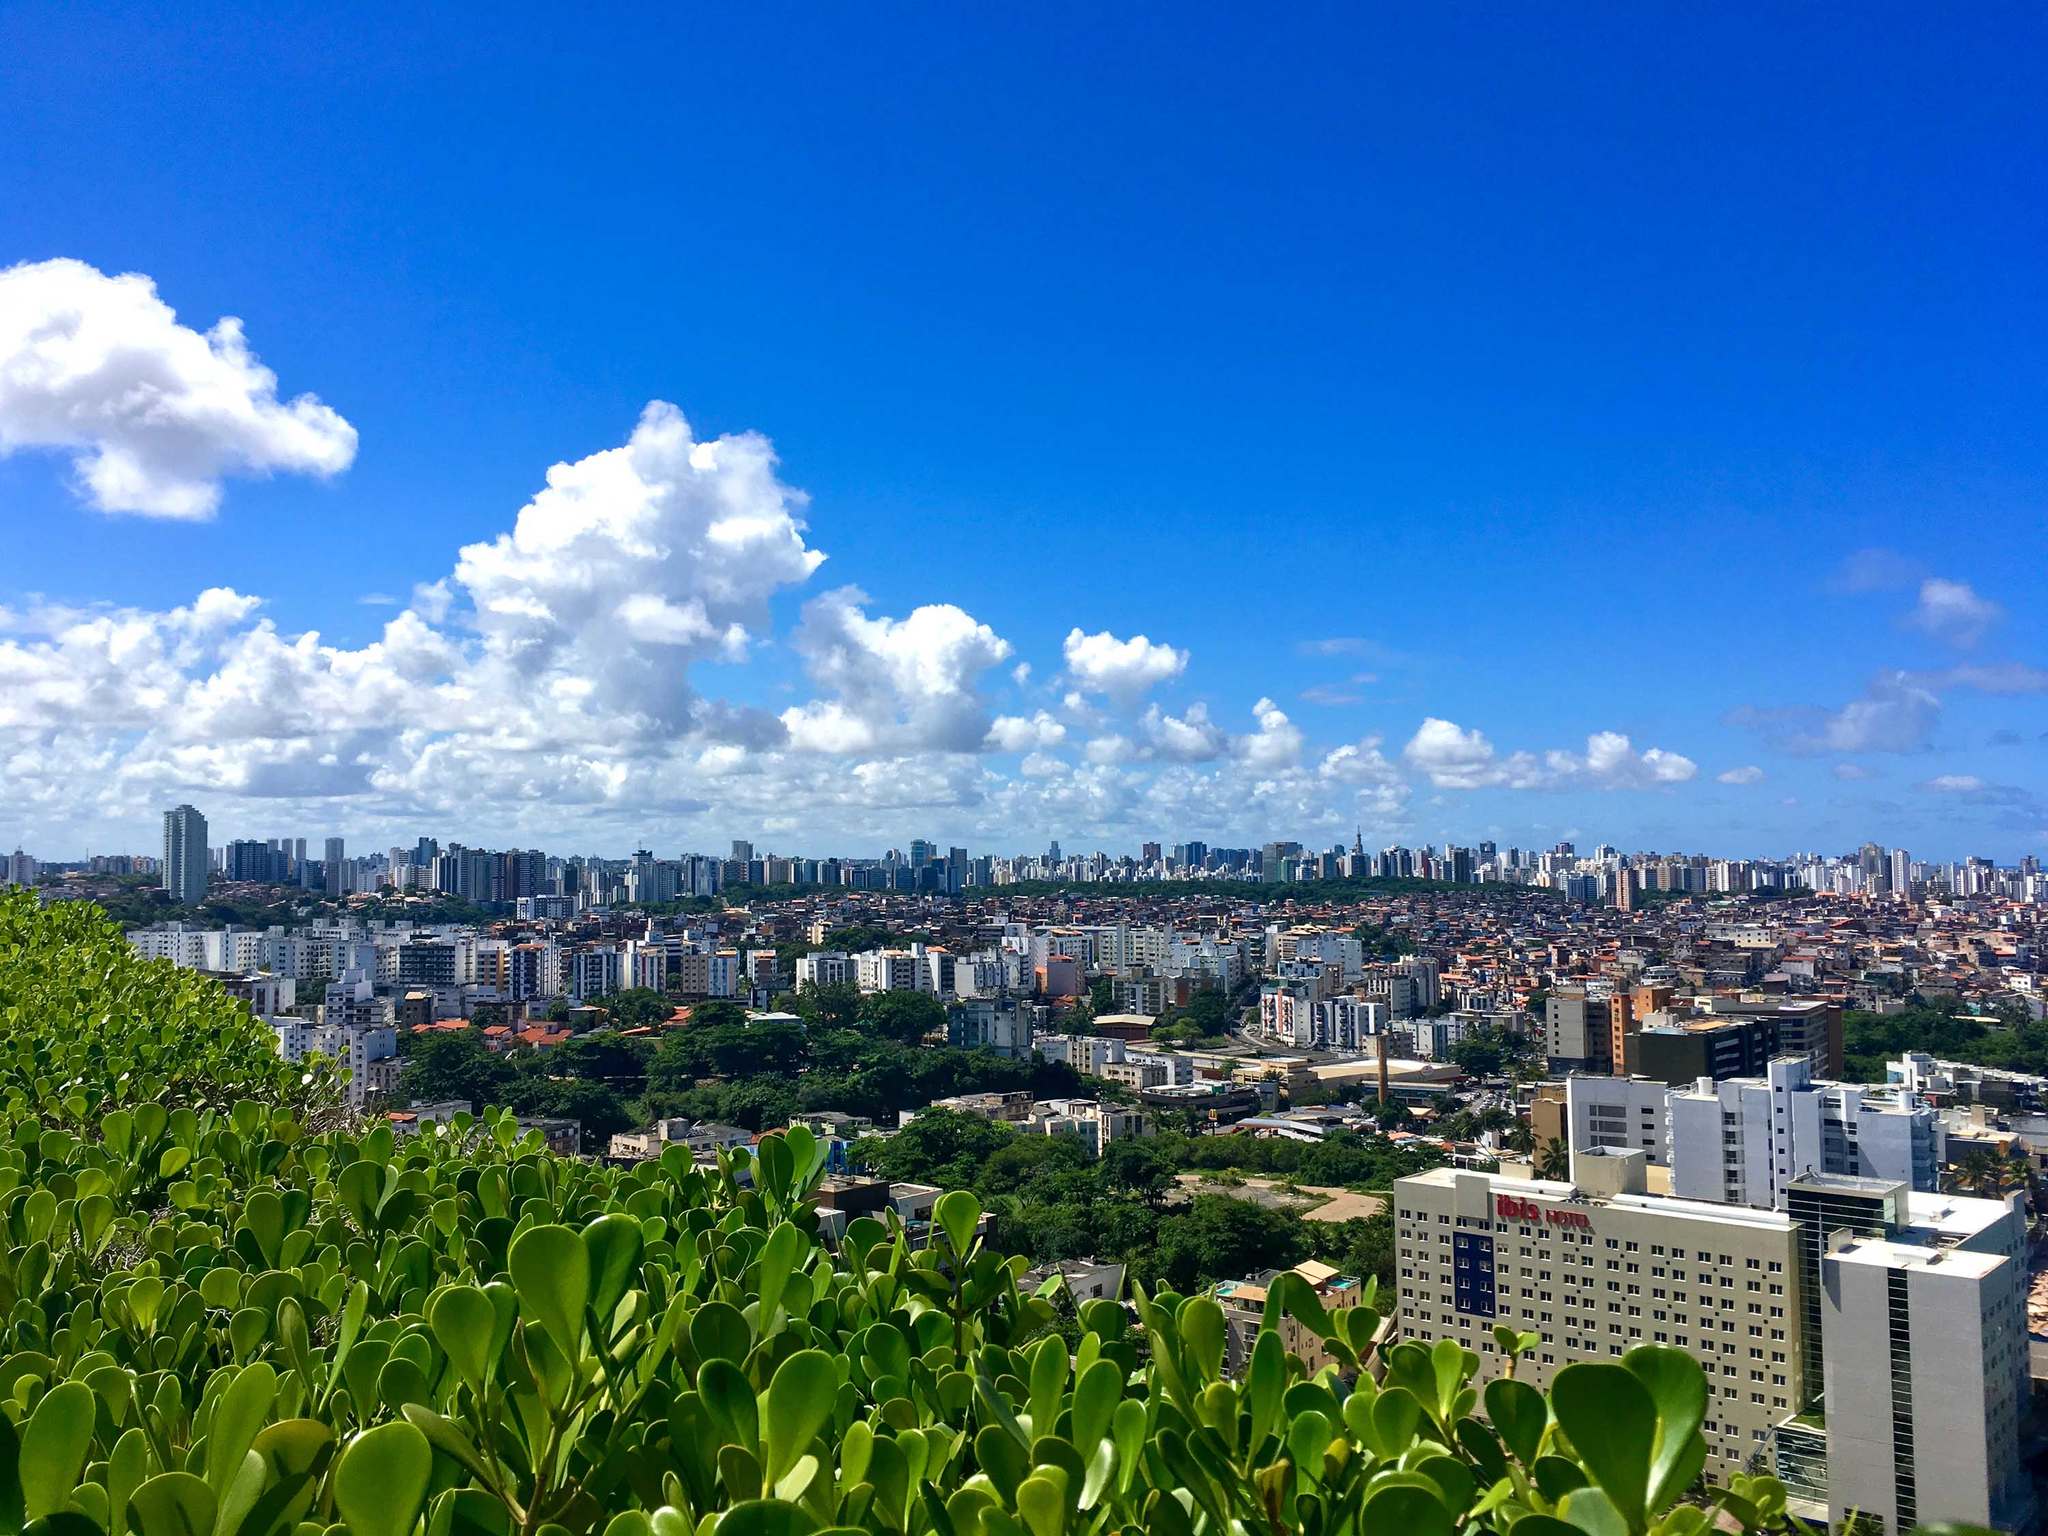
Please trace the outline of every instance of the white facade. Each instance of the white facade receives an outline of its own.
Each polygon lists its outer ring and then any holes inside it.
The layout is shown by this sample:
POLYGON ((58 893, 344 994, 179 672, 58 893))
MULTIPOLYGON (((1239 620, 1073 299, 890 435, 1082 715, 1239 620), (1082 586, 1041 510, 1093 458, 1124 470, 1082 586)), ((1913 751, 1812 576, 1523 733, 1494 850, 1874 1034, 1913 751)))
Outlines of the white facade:
POLYGON ((1581 1150, 1622 1148, 1642 1151, 1650 1164, 1663 1166, 1669 1163, 1667 1101, 1670 1091, 1665 1083, 1651 1079, 1572 1074, 1566 1082, 1568 1148, 1575 1154, 1581 1150))
POLYGON ((189 804, 182 804, 164 814, 162 887, 174 902, 196 906, 205 900, 210 865, 207 820, 189 804))
POLYGON ((314 1055, 326 1057, 349 1071, 347 1094, 351 1107, 361 1110, 369 1093, 395 1088, 398 1066, 395 1033, 389 1025, 364 1025, 348 1022, 311 1023, 297 1018, 278 1017, 268 1021, 277 1037, 279 1054, 287 1061, 298 1062, 314 1055))
POLYGON ((922 962, 923 956, 909 950, 880 949, 855 956, 855 981, 863 993, 928 990, 930 971, 922 962))
POLYGON ((1825 1257, 1822 1313, 1828 1434, 1828 1503, 1837 1516, 1852 1509, 1881 1520, 1891 1533, 1939 1521, 2013 1530, 2028 1524, 2030 1496, 2020 1442, 2029 1386, 2025 1300, 2024 1217, 2002 1202, 1915 1196, 1910 1205, 1915 1219, 1939 1203, 1950 1225, 1976 1226, 1945 1247, 1881 1238, 1854 1238, 1825 1257))
POLYGON ((1079 1138, 1092 1156, 1099 1158, 1112 1141, 1121 1138, 1150 1136, 1153 1131, 1150 1117, 1141 1111, 1091 1100, 1053 1099, 1035 1102, 1030 1124, 1033 1131, 1049 1135, 1073 1135, 1079 1138))
POLYGON ((1900 1182, 1917 1191, 1935 1188, 1943 1136, 1937 1114, 1906 1092, 1816 1081, 1805 1057, 1781 1057, 1769 1063, 1766 1078, 1702 1080, 1691 1089, 1671 1092, 1668 1105, 1672 1192, 1681 1197, 1739 1203, 1765 1208, 1782 1206, 1790 1181, 1804 1173, 1828 1173, 1900 1182))
POLYGON ((821 951, 799 957, 796 963, 796 980, 799 988, 807 986, 821 988, 852 983, 856 981, 856 970, 852 957, 843 952, 821 951))
POLYGON ((619 991, 622 985, 623 957, 619 949, 612 946, 589 946, 571 951, 569 956, 568 995, 573 1001, 582 1002, 619 991))

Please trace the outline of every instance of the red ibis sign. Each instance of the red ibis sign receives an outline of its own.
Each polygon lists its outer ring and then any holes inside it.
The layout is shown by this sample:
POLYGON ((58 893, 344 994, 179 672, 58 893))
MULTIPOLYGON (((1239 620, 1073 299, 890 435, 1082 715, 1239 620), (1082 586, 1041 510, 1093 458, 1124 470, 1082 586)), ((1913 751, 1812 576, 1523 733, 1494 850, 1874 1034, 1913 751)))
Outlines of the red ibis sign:
POLYGON ((1591 1229, 1590 1217, 1584 1212, 1543 1206, 1531 1201, 1501 1194, 1496 1200, 1496 1215, 1509 1220, 1580 1229, 1591 1229))

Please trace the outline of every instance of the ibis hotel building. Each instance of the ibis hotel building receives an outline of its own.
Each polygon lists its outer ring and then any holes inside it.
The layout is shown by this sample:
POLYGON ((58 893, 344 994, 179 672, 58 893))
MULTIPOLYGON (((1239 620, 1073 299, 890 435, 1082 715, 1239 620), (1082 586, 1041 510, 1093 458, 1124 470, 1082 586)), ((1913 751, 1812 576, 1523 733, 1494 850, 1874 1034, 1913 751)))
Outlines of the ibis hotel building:
POLYGON ((1481 1356, 1483 1375, 1497 1375, 1504 1361, 1490 1334, 1497 1322, 1541 1337, 1517 1373, 1543 1388, 1564 1363, 1618 1356, 1640 1343, 1681 1346, 1704 1364, 1710 1393, 1703 1429, 1715 1480, 1739 1470, 1771 1469, 1789 1483, 1798 1512, 1839 1522, 1854 1510, 1896 1532, 1940 1520, 2018 1531, 2032 1519, 2019 1444, 2027 1389, 2023 1212, 2018 1202, 1912 1192, 1902 1183, 1808 1173, 1791 1181, 1783 1210, 1649 1194, 1640 1148, 1576 1151, 1571 1181, 1535 1180, 1446 1168, 1395 1181, 1399 1333, 1425 1343, 1451 1337, 1481 1356))
POLYGON ((1711 1473, 1722 1479, 1770 1447, 1772 1428, 1801 1404, 1801 1320, 1796 1298, 1797 1224, 1784 1213, 1648 1195, 1640 1150, 1577 1156, 1578 1183, 1511 1178, 1445 1167, 1395 1182, 1399 1332, 1424 1343, 1451 1337, 1480 1355, 1487 1378, 1505 1363, 1491 1336, 1496 1323, 1542 1336, 1517 1374, 1544 1389, 1562 1364, 1618 1356, 1638 1344, 1685 1347, 1705 1364, 1711 1391, 1704 1431, 1711 1473))

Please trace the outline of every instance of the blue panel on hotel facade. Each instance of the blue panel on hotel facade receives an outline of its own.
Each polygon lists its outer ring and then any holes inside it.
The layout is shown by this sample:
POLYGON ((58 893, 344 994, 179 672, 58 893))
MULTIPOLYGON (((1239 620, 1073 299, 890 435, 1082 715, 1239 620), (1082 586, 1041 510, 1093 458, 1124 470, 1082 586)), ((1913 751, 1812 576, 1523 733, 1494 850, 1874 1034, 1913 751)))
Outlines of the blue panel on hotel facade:
POLYGON ((1494 1238, 1487 1234, 1460 1232, 1453 1236, 1454 1304, 1457 1311, 1470 1315, 1491 1318, 1497 1315, 1495 1284, 1494 1238))

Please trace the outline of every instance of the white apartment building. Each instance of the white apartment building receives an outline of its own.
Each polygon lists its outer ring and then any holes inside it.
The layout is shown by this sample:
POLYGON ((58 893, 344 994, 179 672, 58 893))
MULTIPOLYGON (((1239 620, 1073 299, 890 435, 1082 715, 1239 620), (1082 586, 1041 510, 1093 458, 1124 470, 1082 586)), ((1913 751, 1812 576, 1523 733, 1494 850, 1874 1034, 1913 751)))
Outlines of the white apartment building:
POLYGON ((377 995, 372 980, 360 972, 350 972, 325 986, 320 1011, 320 1022, 329 1026, 353 1029, 372 1029, 391 1025, 394 1007, 389 999, 377 995))
POLYGON ((668 949, 664 943, 628 941, 622 966, 623 978, 628 987, 665 991, 668 977, 668 949))
POLYGON ((844 952, 820 951, 799 957, 796 963, 796 981, 799 988, 807 986, 821 988, 855 983, 856 979, 856 968, 852 957, 844 952))
POLYGON ((506 961, 508 995, 515 1002, 554 997, 560 992, 560 953, 553 941, 529 941, 512 946, 507 952, 506 961))
POLYGON ((975 954, 957 957, 953 969, 953 994, 960 999, 996 999, 1022 987, 1012 985, 1013 965, 1005 963, 1003 955, 996 951, 986 951, 975 954))
POLYGON ((923 956, 913 950, 877 949, 854 956, 856 984, 863 993, 929 990, 930 970, 923 962, 923 956))
POLYGON ((1574 1152, 1587 1149, 1633 1149, 1643 1152, 1647 1162, 1658 1167, 1669 1165, 1667 1102, 1672 1090, 1662 1081, 1652 1079, 1573 1074, 1566 1079, 1567 1130, 1568 1146, 1574 1152))
POLYGON ((336 1022, 311 1023, 294 1017, 275 1017, 268 1021, 276 1036, 280 1056, 287 1061, 300 1062, 313 1055, 326 1057, 348 1071, 347 1098, 351 1107, 360 1110, 370 1094, 395 1090, 402 1065, 396 1053, 395 1031, 387 1024, 366 1025, 347 1021, 347 1009, 336 1022))
POLYGON ((164 814, 163 831, 162 886, 172 901, 187 905, 197 905, 205 900, 210 865, 207 820, 190 804, 181 804, 164 814))
POLYGON ((1390 1025, 1390 1011, 1386 1003, 1349 994, 1343 994, 1327 1000, 1316 1009, 1316 1027, 1313 1045, 1330 1050, 1362 1052, 1370 1048, 1373 1037, 1385 1033, 1390 1025))
POLYGON ((1052 1099, 1034 1102, 1029 1130, 1048 1135, 1072 1135, 1080 1139, 1092 1157, 1098 1158, 1114 1139, 1150 1136, 1153 1132, 1151 1117, 1142 1111, 1092 1100, 1072 1099, 1052 1099))
POLYGON ((567 991, 571 1001, 579 1003, 620 991, 623 983, 623 954, 615 945, 588 945, 571 950, 568 956, 567 991))
POLYGON ((2024 1217, 1999 1202, 1914 1196, 1910 1214, 1947 1223, 1952 1242, 1944 1246, 1892 1237, 1853 1237, 1826 1254, 1822 1305, 1827 1443, 1827 1498, 1831 1511, 1858 1510, 1896 1533, 1939 1520, 2014 1531, 2030 1523, 2032 1496, 2019 1442, 2030 1387, 2025 1302, 2024 1217))
POLYGON ((1673 1195, 1782 1208, 1790 1182, 1803 1174, 1824 1173, 1887 1180, 1925 1191, 1936 1189, 1943 1134, 1938 1115, 1910 1092, 1815 1080, 1808 1058, 1787 1056, 1770 1061, 1765 1078, 1701 1079, 1692 1089, 1671 1091, 1667 1107, 1673 1195))
POLYGON ((1280 954, 1283 959, 1295 959, 1320 962, 1337 969, 1345 983, 1356 981, 1362 976, 1364 968, 1364 946, 1360 940, 1345 931, 1318 930, 1296 930, 1280 935, 1280 954))
POLYGON ((1385 1003, 1393 1019, 1408 1019, 1421 1011, 1416 979, 1408 975, 1389 972, 1375 972, 1367 975, 1365 982, 1367 996, 1385 1003))
POLYGON ((739 957, 735 950, 710 951, 688 950, 670 955, 670 973, 675 990, 690 996, 728 998, 737 996, 739 981, 739 957))
POLYGON ((1100 1076, 1108 1065, 1126 1060, 1127 1042, 1115 1037, 1074 1035, 1064 1037, 1066 1041, 1065 1061, 1076 1071, 1085 1075, 1100 1076))
POLYGON ((1432 1008, 1442 1001, 1440 967, 1435 959, 1424 956, 1411 956, 1394 965, 1394 974, 1408 978, 1414 985, 1416 1006, 1420 1011, 1432 1008))
POLYGON ((1165 975, 1190 979, 1200 986, 1208 986, 1231 993, 1245 980, 1247 967, 1243 946, 1237 943, 1224 943, 1206 936, 1199 940, 1176 939, 1170 947, 1164 969, 1165 975))
POLYGON ((212 931, 172 922, 143 928, 130 929, 127 934, 128 941, 137 954, 146 959, 164 959, 188 969, 225 969, 213 962, 216 951, 210 951, 209 940, 215 936, 212 931))

